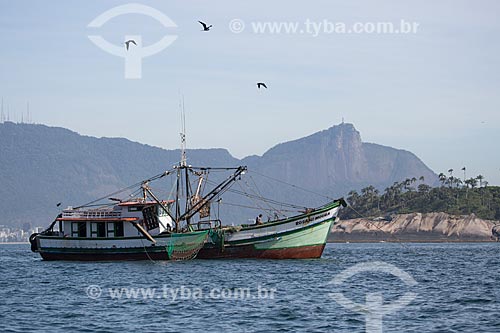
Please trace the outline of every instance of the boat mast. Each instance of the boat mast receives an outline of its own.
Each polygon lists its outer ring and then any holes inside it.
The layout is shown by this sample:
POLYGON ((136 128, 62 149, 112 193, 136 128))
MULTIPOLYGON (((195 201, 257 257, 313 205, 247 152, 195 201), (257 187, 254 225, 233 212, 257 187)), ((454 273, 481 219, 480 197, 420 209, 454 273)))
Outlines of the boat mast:
MULTIPOLYGON (((182 128, 181 139, 181 168, 183 168, 185 173, 186 200, 185 205, 185 213, 190 209, 190 195, 188 167, 187 163, 186 148, 186 133, 185 110, 184 97, 183 95, 181 100, 182 104, 181 115, 182 128)), ((185 220, 189 227, 190 222, 189 218, 185 220)))
MULTIPOLYGON (((189 183, 188 168, 187 166, 184 168, 185 172, 186 192, 186 200, 185 211, 188 211, 190 208, 190 196, 189 183)), ((187 218, 186 221, 189 226, 190 223, 190 218, 187 218)))
POLYGON ((142 201, 145 203, 147 200, 147 191, 146 189, 148 185, 148 182, 145 182, 142 186, 142 190, 143 194, 142 201))
POLYGON ((185 169, 186 175, 186 205, 185 209, 188 209, 189 195, 188 197, 189 186, 187 172, 186 144, 185 115, 184 102, 184 98, 182 95, 180 98, 179 104, 181 119, 181 131, 180 135, 181 141, 181 157, 177 171, 176 196, 176 212, 175 216, 176 222, 176 232, 180 232, 178 230, 181 218, 180 201, 180 190, 181 192, 180 184, 182 177, 182 170, 185 169))
POLYGON ((185 118, 184 99, 183 95, 180 102, 181 120, 181 134, 180 132, 181 140, 181 157, 180 166, 183 167, 187 166, 186 149, 186 137, 185 118))
POLYGON ((180 168, 177 168, 177 172, 176 189, 176 209, 175 216, 176 228, 176 232, 178 232, 179 227, 180 207, 180 201, 179 203, 180 198, 179 194, 180 190, 180 168))

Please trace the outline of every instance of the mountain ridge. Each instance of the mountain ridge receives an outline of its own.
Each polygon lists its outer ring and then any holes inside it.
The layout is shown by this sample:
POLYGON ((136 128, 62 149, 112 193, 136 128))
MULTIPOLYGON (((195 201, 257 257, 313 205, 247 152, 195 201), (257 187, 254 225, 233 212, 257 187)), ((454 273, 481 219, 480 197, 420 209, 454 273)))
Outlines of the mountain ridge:
MULTIPOLYGON (((180 149, 170 150, 137 142, 124 138, 97 137, 83 135, 65 128, 30 124, 0 123, 0 184, 1 208, 4 213, 0 218, 0 224, 19 225, 27 221, 35 225, 45 225, 59 211, 53 206, 58 202, 76 205, 99 197, 168 169, 179 162, 180 149)), ((428 183, 434 183, 438 176, 411 152, 375 144, 362 142, 360 134, 352 124, 340 124, 302 138, 277 144, 265 152, 262 156, 252 155, 240 159, 233 157, 226 148, 188 149, 188 163, 193 165, 228 166, 247 165, 249 169, 277 179, 322 193, 327 197, 345 196, 350 189, 358 189, 370 184, 382 188, 407 177, 424 175, 428 183)), ((306 195, 290 188, 251 178, 253 182, 265 196, 310 207, 325 203, 321 199, 306 195)), ((245 223, 242 213, 235 213, 231 217, 245 223)))

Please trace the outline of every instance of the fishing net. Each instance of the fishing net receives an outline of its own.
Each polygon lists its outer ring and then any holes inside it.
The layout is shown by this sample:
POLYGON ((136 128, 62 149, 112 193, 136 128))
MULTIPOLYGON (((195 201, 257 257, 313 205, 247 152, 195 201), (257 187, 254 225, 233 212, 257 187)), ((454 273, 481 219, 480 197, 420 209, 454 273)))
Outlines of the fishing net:
POLYGON ((195 232, 172 234, 170 236, 166 249, 170 260, 189 260, 194 258, 198 253, 204 245, 207 239, 208 235, 208 231, 198 231, 200 232, 195 232))

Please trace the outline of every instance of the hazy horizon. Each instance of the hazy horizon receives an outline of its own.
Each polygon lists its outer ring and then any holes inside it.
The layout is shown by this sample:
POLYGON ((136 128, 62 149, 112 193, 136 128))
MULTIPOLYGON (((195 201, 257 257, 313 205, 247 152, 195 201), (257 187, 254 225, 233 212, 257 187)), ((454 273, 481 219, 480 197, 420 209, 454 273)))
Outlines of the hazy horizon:
POLYGON ((33 122, 71 129, 81 134, 99 137, 124 137, 133 141, 169 149, 178 149, 180 123, 179 94, 185 97, 186 120, 189 148, 224 148, 237 158, 262 154, 274 145, 307 136, 342 122, 353 123, 364 141, 411 151, 436 173, 454 169, 454 175, 462 177, 461 167, 467 167, 467 177, 483 174, 491 185, 500 185, 500 155, 495 154, 500 137, 500 94, 499 23, 496 17, 500 4, 494 1, 416 1, 403 3, 396 1, 346 3, 338 1, 320 1, 312 3, 267 2, 237 3, 226 1, 215 2, 143 1, 138 3, 152 7, 168 16, 178 27, 166 27, 146 15, 129 14, 114 18, 99 28, 88 27, 90 22, 109 9, 129 3, 122 1, 55 1, 50 3, 0 0, 0 41, 4 47, 0 55, 0 94, 12 121, 26 120, 27 101, 33 122), (359 34, 257 33, 252 30, 254 22, 308 22, 325 22, 413 22, 418 23, 418 30, 411 34, 359 34), (90 41, 88 35, 100 35, 114 45, 122 45, 125 35, 141 35, 145 46, 153 44, 166 35, 176 35, 177 39, 163 51, 143 59, 141 79, 124 79, 124 59, 105 52, 90 41), (245 30, 239 33, 230 30, 230 24, 236 19, 245 22, 245 30), (198 19, 214 26, 209 32, 202 32, 198 19), (267 82, 268 89, 257 90, 256 82, 267 82))

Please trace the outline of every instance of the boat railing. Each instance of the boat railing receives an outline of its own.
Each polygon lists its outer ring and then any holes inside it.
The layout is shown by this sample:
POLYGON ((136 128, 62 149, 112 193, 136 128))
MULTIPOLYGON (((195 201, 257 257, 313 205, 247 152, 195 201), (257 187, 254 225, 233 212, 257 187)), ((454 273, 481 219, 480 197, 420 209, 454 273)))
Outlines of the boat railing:
POLYGON ((63 212, 63 218, 84 218, 88 219, 97 218, 117 218, 121 217, 121 212, 119 211, 99 211, 95 210, 97 211, 67 211, 63 212))
POLYGON ((197 224, 197 229, 200 230, 206 230, 217 229, 221 227, 221 222, 219 219, 215 219, 213 220, 209 220, 199 221, 197 224), (209 226, 207 227, 202 227, 204 226, 209 226))
POLYGON ((47 230, 43 232, 42 231, 41 235, 46 236, 64 236, 64 233, 60 231, 47 230))

